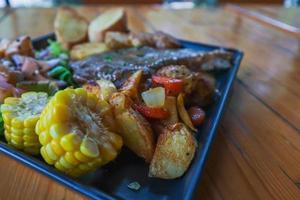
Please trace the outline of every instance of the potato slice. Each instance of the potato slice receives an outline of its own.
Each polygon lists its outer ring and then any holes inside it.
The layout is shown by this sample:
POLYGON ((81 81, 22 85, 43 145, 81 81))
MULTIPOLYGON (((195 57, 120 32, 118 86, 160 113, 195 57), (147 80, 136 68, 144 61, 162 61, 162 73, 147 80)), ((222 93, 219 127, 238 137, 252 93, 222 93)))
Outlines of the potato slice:
POLYGON ((100 95, 99 97, 104 100, 109 101, 110 96, 114 93, 117 92, 117 88, 115 87, 114 83, 108 80, 102 79, 98 80, 97 79, 97 83, 100 87, 100 95))
POLYGON ((197 144, 192 134, 183 123, 178 123, 170 127, 165 129, 164 133, 160 134, 158 138, 157 144, 153 158, 150 165, 149 173, 149 177, 155 177, 165 179, 173 179, 182 176, 189 166, 194 156, 197 144))
POLYGON ((89 56, 96 54, 102 53, 108 50, 107 46, 103 43, 82 43, 84 44, 79 44, 72 47, 70 54, 71 55, 71 59, 77 60, 82 59, 89 56))
POLYGON ((132 47, 133 46, 129 37, 129 35, 128 33, 118 32, 107 32, 105 35, 105 44, 111 49, 116 49, 132 47))
POLYGON ((112 31, 123 32, 127 32, 127 20, 125 11, 122 9, 111 9, 106 11, 102 14, 95 18, 90 24, 88 28, 88 32, 89 40, 92 42, 100 42, 104 41, 105 36, 106 32, 112 31))
POLYGON ((61 42, 64 47, 68 49, 72 46, 86 41, 87 39, 88 23, 86 19, 82 17, 74 10, 70 8, 65 7, 58 9, 54 23, 55 34, 56 36, 57 41, 61 42))
POLYGON ((129 77, 120 89, 123 93, 127 95, 134 100, 136 100, 140 97, 138 97, 138 92, 140 84, 142 78, 143 72, 142 70, 138 70, 129 77))
POLYGON ((111 106, 113 104, 115 117, 122 133, 120 133, 124 140, 125 145, 130 149, 136 154, 146 160, 146 162, 150 162, 152 158, 155 146, 154 145, 154 138, 153 133, 151 127, 149 123, 140 113, 135 111, 131 106, 132 102, 125 94, 121 93, 114 93, 110 100, 111 106))

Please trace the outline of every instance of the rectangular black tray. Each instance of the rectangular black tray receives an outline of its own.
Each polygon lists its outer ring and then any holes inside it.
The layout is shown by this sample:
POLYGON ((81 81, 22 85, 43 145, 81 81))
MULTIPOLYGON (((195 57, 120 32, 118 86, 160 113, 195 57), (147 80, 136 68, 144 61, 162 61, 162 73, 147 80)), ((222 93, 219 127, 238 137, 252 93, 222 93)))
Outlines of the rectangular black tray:
MULTIPOLYGON (((223 111, 227 99, 241 61, 243 53, 238 50, 180 40, 180 41, 185 48, 189 48, 207 51, 218 49, 223 49, 233 53, 233 66, 228 70, 217 74, 216 86, 219 91, 214 104, 207 109, 207 118, 204 124, 200 127, 199 132, 195 135, 200 144, 198 148, 194 159, 190 167, 183 177, 173 180, 164 180, 147 177, 148 170, 148 166, 144 161, 133 154, 125 148, 121 153, 116 160, 93 173, 87 175, 78 179, 73 179, 61 173, 45 163, 41 157, 34 157, 27 155, 12 148, 7 145, 4 138, 0 138, 0 152, 4 153, 49 177, 93 199, 156 199, 170 199, 175 200, 192 199, 198 184, 199 179, 207 156, 223 111), (133 181, 139 182, 141 186, 140 190, 136 191, 131 190, 126 186, 133 181)), ((33 44, 36 49, 45 48, 48 39, 54 39, 54 34, 49 34, 33 40, 33 44)))

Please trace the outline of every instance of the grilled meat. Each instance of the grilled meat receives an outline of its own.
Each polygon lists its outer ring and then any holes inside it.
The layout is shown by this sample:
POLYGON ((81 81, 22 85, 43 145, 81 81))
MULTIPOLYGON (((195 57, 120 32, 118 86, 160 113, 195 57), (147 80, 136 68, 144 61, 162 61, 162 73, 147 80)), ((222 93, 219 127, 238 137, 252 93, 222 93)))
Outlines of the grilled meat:
POLYGON ((177 40, 170 35, 160 31, 156 31, 158 32, 150 33, 140 33, 134 34, 136 33, 131 33, 129 37, 131 39, 133 46, 148 46, 155 47, 159 49, 165 49, 170 48, 168 49, 178 48, 181 46, 177 40))
POLYGON ((71 67, 74 72, 74 78, 78 83, 83 83, 89 80, 106 79, 113 81, 119 88, 125 80, 134 72, 138 70, 143 70, 144 74, 149 76, 153 74, 162 67, 170 65, 184 65, 192 71, 209 71, 217 69, 226 69, 230 67, 231 63, 231 53, 220 50, 218 50, 207 52, 201 51, 197 51, 190 49, 156 49, 149 47, 142 47, 131 48, 115 50, 92 56, 86 59, 77 61, 71 63, 71 67))
POLYGON ((157 32, 151 33, 130 33, 114 32, 110 32, 106 33, 105 39, 105 43, 109 48, 114 49, 124 48, 138 46, 147 46, 156 48, 160 49, 164 49, 171 48, 169 49, 178 48, 181 46, 177 40, 171 36, 167 34, 160 31, 157 32))

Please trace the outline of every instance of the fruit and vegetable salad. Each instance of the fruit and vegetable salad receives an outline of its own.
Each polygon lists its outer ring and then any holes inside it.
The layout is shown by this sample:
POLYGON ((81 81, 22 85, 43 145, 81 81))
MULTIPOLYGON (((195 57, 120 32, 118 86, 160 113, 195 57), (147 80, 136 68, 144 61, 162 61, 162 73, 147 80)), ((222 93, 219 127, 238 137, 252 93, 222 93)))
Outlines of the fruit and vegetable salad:
POLYGON ((215 80, 212 72, 230 68, 231 53, 220 50, 205 52, 182 48, 176 39, 162 32, 148 33, 133 33, 128 29, 126 14, 122 9, 107 10, 90 23, 71 8, 63 8, 58 11, 54 24, 56 40, 48 40, 48 45, 41 49, 34 49, 30 36, 22 36, 13 41, 2 39, 0 43, 0 133, 9 146, 32 156, 40 155, 47 164, 72 177, 78 177, 93 171, 114 160, 125 147, 149 164, 149 176, 166 179, 178 178, 185 173, 197 152, 197 143, 195 136, 198 127, 204 123, 206 118, 205 107, 212 103, 215 91, 215 80))

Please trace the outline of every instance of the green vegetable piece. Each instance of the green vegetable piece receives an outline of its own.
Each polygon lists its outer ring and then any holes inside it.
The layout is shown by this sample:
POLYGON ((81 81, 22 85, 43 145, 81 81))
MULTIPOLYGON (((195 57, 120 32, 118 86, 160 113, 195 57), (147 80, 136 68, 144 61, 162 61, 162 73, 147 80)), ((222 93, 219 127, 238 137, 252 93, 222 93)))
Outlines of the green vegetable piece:
POLYGON ((66 50, 62 47, 61 43, 55 41, 49 40, 48 39, 49 46, 50 47, 48 47, 52 56, 57 57, 61 55, 59 54, 66 53, 67 55, 67 50, 66 50))
POLYGON ((104 57, 104 60, 107 62, 112 62, 113 59, 112 56, 108 55, 109 56, 104 57))
POLYGON ((59 64, 62 66, 67 68, 68 66, 68 61, 66 60, 62 60, 62 62, 61 60, 59 64))
POLYGON ((27 91, 44 92, 45 92, 50 96, 54 95, 59 89, 57 85, 54 81, 24 81, 17 83, 16 87, 27 91))
POLYGON ((69 71, 64 67, 62 66, 58 66, 54 68, 48 72, 48 76, 55 78, 58 78, 59 76, 67 71, 69 71))
POLYGON ((59 79, 67 82, 68 84, 68 79, 69 81, 71 77, 71 73, 70 72, 66 70, 66 71, 59 76, 59 79))

